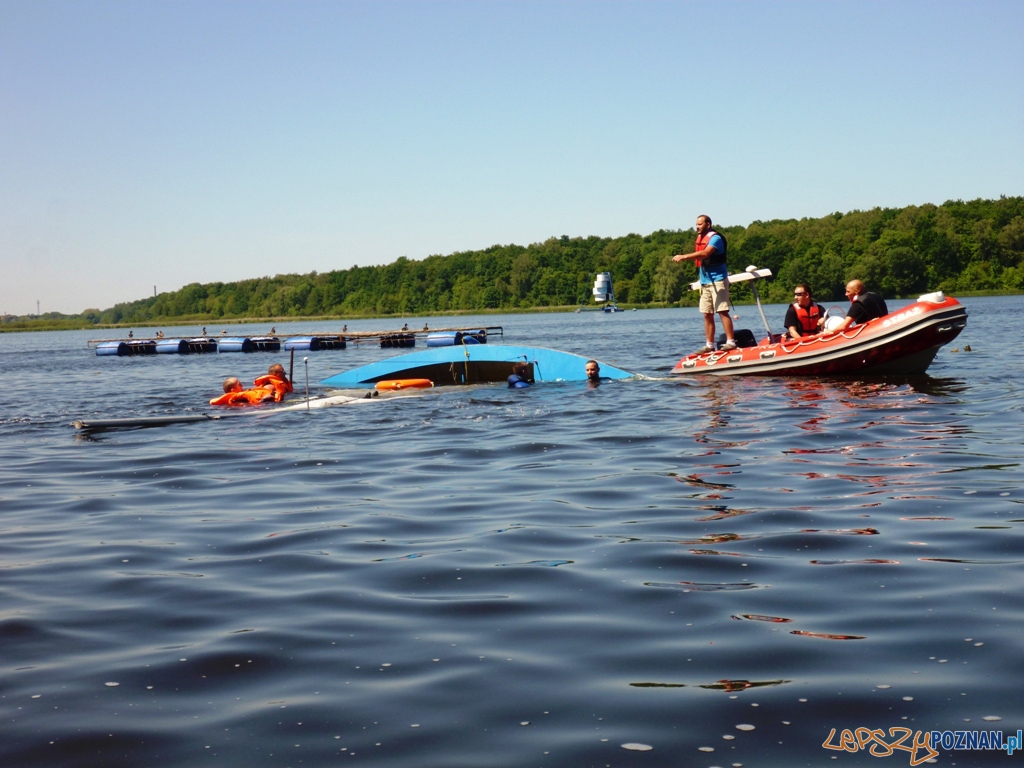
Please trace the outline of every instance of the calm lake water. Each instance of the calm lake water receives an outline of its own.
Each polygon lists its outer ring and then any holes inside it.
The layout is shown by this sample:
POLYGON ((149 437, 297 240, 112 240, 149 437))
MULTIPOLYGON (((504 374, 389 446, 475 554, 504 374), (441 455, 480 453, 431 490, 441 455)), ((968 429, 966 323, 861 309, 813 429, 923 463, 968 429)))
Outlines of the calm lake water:
MULTIPOLYGON (((85 344, 95 331, 0 335, 0 361, 9 381, 0 421, 0 766, 43 767, 532 766, 689 766, 908 765, 912 755, 828 750, 848 730, 904 728, 914 731, 997 730, 1008 736, 1024 726, 1024 482, 1024 347, 1012 341, 1024 323, 1024 297, 968 299, 969 326, 921 378, 884 380, 668 379, 674 361, 703 342, 697 310, 407 319, 411 327, 503 325, 506 341, 579 352, 651 377, 601 385, 548 384, 522 390, 483 385, 324 410, 83 436, 68 425, 75 418, 203 412, 227 374, 250 380, 285 353, 99 358, 85 344)), ((310 382, 400 352, 364 345, 307 355, 310 382)), ((1005 751, 941 751, 938 763, 958 766, 1011 764, 1005 751)), ((341 330, 339 324, 277 324, 278 332, 341 330)), ((397 329, 401 321, 358 321, 348 329, 397 329)), ((756 309, 742 306, 740 327, 759 328, 756 309)), ((784 307, 769 307, 769 321, 780 327, 784 307)))

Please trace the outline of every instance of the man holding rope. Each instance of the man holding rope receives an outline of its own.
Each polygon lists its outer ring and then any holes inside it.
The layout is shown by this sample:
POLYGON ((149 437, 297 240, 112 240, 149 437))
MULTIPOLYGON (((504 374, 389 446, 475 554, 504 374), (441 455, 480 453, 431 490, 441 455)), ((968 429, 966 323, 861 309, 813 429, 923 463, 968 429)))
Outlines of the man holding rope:
POLYGON ((726 243, 724 238, 712 229, 712 222, 709 216, 702 214, 696 220, 696 239, 694 252, 687 254, 679 254, 672 257, 674 262, 689 260, 695 261, 698 268, 701 290, 699 309, 703 313, 706 338, 706 343, 701 353, 715 351, 715 312, 720 315, 726 340, 721 349, 725 351, 736 349, 733 324, 730 316, 728 274, 726 259, 726 243))

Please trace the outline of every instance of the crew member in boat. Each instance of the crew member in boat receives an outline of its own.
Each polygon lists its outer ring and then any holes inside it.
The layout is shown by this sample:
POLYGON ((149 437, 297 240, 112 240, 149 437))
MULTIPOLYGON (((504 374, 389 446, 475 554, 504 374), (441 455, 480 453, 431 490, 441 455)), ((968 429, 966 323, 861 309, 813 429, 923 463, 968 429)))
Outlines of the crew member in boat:
POLYGON ((241 406, 250 405, 256 405, 274 400, 274 392, 272 388, 262 387, 246 390, 237 377, 229 377, 223 381, 223 394, 217 398, 210 400, 211 405, 241 406))
POLYGON ((254 384, 254 388, 261 388, 270 389, 272 393, 274 402, 279 402, 283 399, 285 395, 293 391, 293 384, 286 375, 282 364, 275 363, 270 366, 268 373, 255 379, 254 384))
POLYGON ((729 312, 729 295, 728 272, 726 260, 726 240, 712 229, 712 222, 709 216, 703 214, 697 217, 695 227, 697 235, 693 253, 679 254, 672 257, 674 262, 693 260, 698 268, 701 291, 699 308, 704 318, 706 341, 701 353, 715 351, 715 313, 719 314, 727 340, 721 349, 725 351, 736 349, 733 325, 729 312))
POLYGON ((862 281, 858 280, 852 280, 847 284, 845 294, 851 300, 851 305, 844 320, 833 331, 840 332, 856 324, 863 324, 873 319, 883 317, 889 313, 885 302, 878 294, 867 291, 862 281))
POLYGON ((825 310, 821 305, 813 301, 810 288, 806 284, 800 283, 794 289, 795 302, 788 307, 784 323, 790 338, 795 339, 818 334, 823 326, 825 310))
POLYGON ((509 388, 522 388, 529 387, 533 383, 530 379, 529 367, 527 363, 523 362, 518 362, 513 367, 513 374, 508 377, 507 382, 509 388))

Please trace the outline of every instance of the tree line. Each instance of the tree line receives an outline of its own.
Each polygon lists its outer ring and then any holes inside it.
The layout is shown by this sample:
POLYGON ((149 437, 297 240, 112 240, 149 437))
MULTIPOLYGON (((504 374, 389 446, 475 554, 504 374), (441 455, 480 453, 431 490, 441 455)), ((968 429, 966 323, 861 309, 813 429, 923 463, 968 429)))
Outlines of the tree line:
MULTIPOLYGON (((153 324, 178 320, 212 321, 232 319, 337 316, 427 315, 457 311, 504 310, 570 306, 589 302, 595 273, 610 271, 618 303, 636 306, 694 305, 698 296, 687 288, 696 275, 692 264, 675 264, 670 256, 693 250, 693 228, 611 238, 564 236, 529 245, 495 245, 487 249, 432 256, 418 261, 402 257, 392 263, 319 273, 281 275, 224 283, 192 283, 176 291, 100 309, 88 309, 79 316, 48 315, 54 322, 79 320, 82 326, 101 324, 153 324)), ((808 283, 818 301, 843 301, 845 282, 856 277, 887 298, 907 297, 934 290, 957 294, 982 292, 1009 293, 1024 290, 1024 196, 836 213, 819 218, 755 221, 747 226, 715 226, 727 238, 729 267, 736 272, 751 264, 771 269, 776 278, 759 290, 767 303, 786 303, 795 282, 808 283)), ((741 302, 751 295, 747 286, 738 286, 733 297, 741 302)))

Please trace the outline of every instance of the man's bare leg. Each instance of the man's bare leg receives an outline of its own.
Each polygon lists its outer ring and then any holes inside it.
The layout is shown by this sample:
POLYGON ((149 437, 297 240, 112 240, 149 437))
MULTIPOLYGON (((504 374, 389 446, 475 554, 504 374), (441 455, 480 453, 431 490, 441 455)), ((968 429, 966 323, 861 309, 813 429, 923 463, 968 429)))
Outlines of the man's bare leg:
POLYGON ((707 344, 714 350, 715 344, 715 330, 714 313, 707 313, 703 314, 705 330, 707 344))
MULTIPOLYGON (((732 319, 728 311, 719 312, 726 337, 727 342, 734 342, 734 328, 732 319)), ((712 335, 714 326, 713 315, 711 321, 712 335)), ((710 316, 705 315, 705 319, 710 316)), ((705 324, 707 327, 707 322, 705 324)))

